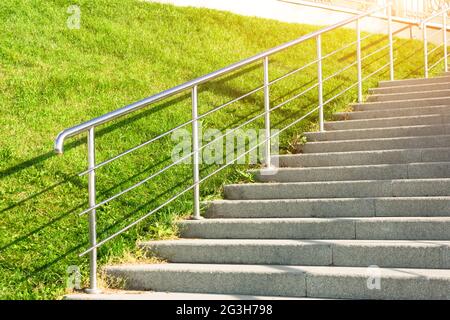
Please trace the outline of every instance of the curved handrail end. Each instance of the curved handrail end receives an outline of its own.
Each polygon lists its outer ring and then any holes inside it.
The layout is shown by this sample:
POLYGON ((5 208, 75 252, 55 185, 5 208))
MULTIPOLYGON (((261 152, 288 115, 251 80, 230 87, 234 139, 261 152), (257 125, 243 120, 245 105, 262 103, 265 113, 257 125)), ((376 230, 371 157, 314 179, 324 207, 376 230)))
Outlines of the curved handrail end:
POLYGON ((57 154, 63 154, 64 152, 64 141, 67 135, 65 131, 61 131, 63 132, 60 132, 55 140, 54 147, 54 152, 57 154))

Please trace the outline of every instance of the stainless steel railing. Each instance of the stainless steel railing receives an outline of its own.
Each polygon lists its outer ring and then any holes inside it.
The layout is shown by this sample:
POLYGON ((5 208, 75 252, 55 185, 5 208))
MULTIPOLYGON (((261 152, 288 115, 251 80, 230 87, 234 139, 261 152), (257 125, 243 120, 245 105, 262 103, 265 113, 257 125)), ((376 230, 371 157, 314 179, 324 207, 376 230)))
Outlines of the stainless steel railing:
POLYGON ((79 255, 90 254, 90 287, 86 292, 93 293, 98 292, 97 281, 97 248, 119 235, 128 230, 188 192, 193 191, 193 219, 200 219, 200 185, 206 180, 232 164, 239 159, 261 145, 265 146, 264 160, 266 168, 271 168, 271 140, 276 136, 295 125, 307 117, 318 112, 320 130, 324 131, 324 107, 356 86, 358 93, 358 101, 362 103, 363 95, 363 82, 383 70, 389 67, 390 79, 394 80, 394 45, 392 24, 391 5, 375 8, 366 13, 355 16, 333 25, 314 32, 211 73, 139 101, 99 117, 62 131, 57 137, 55 143, 55 153, 63 154, 65 139, 87 132, 88 169, 80 173, 79 176, 88 176, 88 187, 89 207, 78 214, 82 215, 89 214, 89 229, 90 247, 79 255), (100 163, 96 163, 95 150, 95 129, 99 126, 188 90, 191 92, 192 110, 192 119, 155 137, 100 163), (96 201, 96 170, 162 138, 187 125, 192 126, 192 152, 139 182, 100 202, 96 201), (193 170, 192 174, 193 180, 192 184, 140 218, 101 241, 97 241, 96 222, 96 210, 100 207, 155 178, 172 167, 191 157, 193 170), (257 62, 262 62, 264 73, 264 80, 262 85, 239 97, 200 115, 198 111, 198 86, 207 82, 257 62), (264 119, 265 133, 265 139, 234 159, 202 178, 200 177, 199 162, 199 153, 209 145, 257 119, 264 119), (262 90, 264 94, 264 112, 256 116, 203 146, 199 147, 199 120, 211 114, 262 90), (270 81, 269 72, 269 58, 275 54, 312 39, 316 39, 317 55, 315 60, 274 80, 270 81), (275 106, 271 106, 270 87, 274 84, 317 63, 317 82, 301 92, 275 106), (271 116, 272 112, 317 88, 318 105, 274 134, 271 133, 271 116), (371 36, 361 37, 361 21, 365 18, 370 17, 374 18, 375 13, 377 19, 382 19, 387 22, 387 36, 388 44, 365 56, 362 55, 362 41, 371 36), (356 41, 346 45, 328 54, 323 55, 322 35, 356 22, 356 41), (337 53, 356 44, 356 61, 334 74, 323 78, 323 60, 337 53), (356 65, 356 82, 324 102, 324 82, 338 75, 356 65), (362 62, 377 53, 389 49, 389 61, 380 68, 367 75, 363 75, 362 62), (379 12, 387 14, 383 17, 379 17, 379 12))
MULTIPOLYGON (((430 77, 429 76, 429 71, 433 69, 437 66, 444 60, 444 71, 447 72, 448 70, 448 64, 447 31, 448 33, 447 26, 448 12, 450 11, 450 7, 447 3, 443 9, 433 14, 421 22, 421 26, 423 30, 423 36, 422 38, 424 46, 424 73, 426 78, 430 77), (442 43, 431 50, 428 49, 428 38, 442 34, 442 43), (431 22, 437 18, 442 18, 442 24, 437 24, 441 26, 437 31, 434 31, 430 36, 428 33, 428 27, 431 22), (441 48, 443 46, 443 57, 441 58, 430 66, 429 65, 429 56, 441 48)), ((433 28, 436 29, 436 23, 433 23, 433 28)))

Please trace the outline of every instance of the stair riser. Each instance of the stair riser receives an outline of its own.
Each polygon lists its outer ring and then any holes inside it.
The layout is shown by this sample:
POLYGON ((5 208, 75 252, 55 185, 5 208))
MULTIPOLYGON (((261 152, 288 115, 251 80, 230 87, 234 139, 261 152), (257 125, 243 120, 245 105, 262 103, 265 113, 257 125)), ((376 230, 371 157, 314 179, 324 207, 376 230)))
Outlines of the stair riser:
POLYGON ((329 183, 331 182, 311 183, 263 184, 253 184, 231 185, 225 186, 224 191, 226 199, 233 200, 284 199, 327 198, 348 198, 371 197, 407 197, 430 196, 445 196, 450 195, 450 180, 442 180, 434 179, 432 180, 404 180, 382 181, 365 181, 345 182, 329 183))
POLYGON ((279 246, 275 245, 257 246, 254 245, 250 246, 205 245, 161 246, 157 244, 152 244, 144 247, 150 256, 156 256, 174 263, 203 263, 226 264, 253 264, 288 265, 310 265, 323 266, 332 265, 332 255, 331 246, 325 244, 311 245, 291 245, 279 246))
POLYGON ((434 91, 416 92, 389 94, 384 95, 382 94, 369 96, 366 102, 374 102, 391 101, 395 101, 411 99, 422 99, 442 97, 450 97, 450 90, 432 90, 434 91))
POLYGON ((411 93, 427 91, 450 90, 450 82, 446 82, 444 83, 428 84, 408 86, 389 87, 381 88, 374 88, 369 90, 369 94, 382 94, 411 93))
POLYGON ((380 111, 362 111, 352 112, 338 113, 334 114, 334 118, 339 121, 344 120, 353 120, 372 119, 394 117, 403 117, 425 115, 433 115, 450 114, 450 106, 438 106, 434 107, 409 108, 399 109, 393 109, 388 112, 384 110, 380 111))
POLYGON ((450 98, 434 98, 436 99, 415 100, 405 101, 383 102, 369 103, 361 104, 357 104, 353 105, 353 111, 386 111, 386 117, 389 117, 389 111, 393 109, 408 108, 406 109, 413 108, 426 107, 435 106, 450 105, 450 98))
POLYGON ((347 130, 358 129, 381 128, 395 127, 408 126, 431 125, 446 125, 450 123, 450 115, 425 115, 423 116, 396 118, 377 119, 355 120, 344 121, 328 122, 324 122, 325 130, 347 130))
POLYGON ((398 87, 414 85, 429 84, 437 84, 450 82, 450 77, 448 76, 442 76, 424 79, 426 78, 414 79, 401 80, 389 81, 382 81, 378 84, 380 88, 391 87, 398 87))
POLYGON ((400 137, 423 136, 442 135, 450 135, 450 125, 436 125, 434 126, 417 126, 393 128, 372 129, 366 130, 354 130, 321 132, 305 133, 307 140, 311 142, 322 141, 350 140, 361 139, 391 138, 400 137))
POLYGON ((387 166, 369 167, 371 166, 351 167, 345 167, 317 169, 305 168, 304 169, 288 170, 280 169, 275 175, 263 175, 258 171, 254 172, 254 176, 257 181, 264 182, 308 182, 331 181, 345 181, 368 180, 410 179, 429 178, 450 178, 450 163, 430 163, 428 164, 403 164, 387 166))
POLYGON ((249 295, 278 296, 306 297, 306 278, 304 273, 293 274, 273 273, 242 273, 238 274, 220 272, 222 273, 200 272, 196 273, 188 272, 123 272, 110 270, 107 277, 114 279, 119 278, 126 279, 125 287, 129 290, 147 290, 169 292, 209 293, 249 295))
POLYGON ((383 150, 406 148, 429 148, 450 147, 450 136, 446 135, 441 135, 439 136, 413 137, 391 138, 393 139, 377 140, 376 139, 370 140, 358 140, 327 142, 308 143, 302 147, 302 151, 305 153, 341 152, 358 151, 383 150))
POLYGON ((419 197, 415 198, 366 198, 344 199, 315 199, 311 200, 303 199, 290 200, 252 201, 215 201, 209 204, 205 216, 209 218, 329 218, 354 217, 450 217, 450 200, 447 198, 424 198, 419 197))
POLYGON ((439 299, 448 300, 450 296, 449 288, 450 282, 448 279, 438 279, 430 281, 422 278, 410 279, 390 279, 381 277, 380 285, 380 289, 369 289, 367 284, 370 280, 369 276, 359 278, 353 277, 332 277, 324 275, 309 279, 308 284, 308 295, 312 297, 323 298, 363 299, 416 300, 437 300, 439 299))
POLYGON ((281 265, 330 266, 366 267, 372 265, 384 267, 423 268, 438 269, 450 267, 450 248, 446 246, 402 246, 401 244, 393 246, 379 245, 358 245, 355 241, 353 245, 320 243, 304 245, 267 245, 209 245, 200 243, 195 245, 162 245, 155 243, 142 246, 149 256, 156 256, 173 263, 197 263, 220 264, 256 264, 281 265))
POLYGON ((448 219, 444 221, 394 221, 386 220, 380 221, 372 218, 358 220, 346 219, 336 220, 314 219, 313 222, 304 220, 284 221, 264 220, 254 221, 244 220, 237 222, 223 223, 228 220, 222 220, 218 223, 214 223, 215 219, 209 223, 194 223, 182 222, 179 224, 182 238, 207 239, 319 239, 366 240, 450 240, 450 223, 448 219))
POLYGON ((377 299, 446 299, 450 297, 449 291, 450 281, 448 277, 436 275, 424 276, 399 272, 387 274, 380 274, 380 289, 374 289, 367 285, 373 276, 379 276, 376 269, 358 269, 358 273, 342 274, 337 273, 331 274, 321 267, 309 267, 303 268, 294 266, 287 268, 281 266, 272 270, 255 270, 236 272, 212 272, 205 270, 190 272, 170 270, 166 271, 138 269, 110 268, 106 269, 106 276, 113 279, 120 278, 126 279, 126 288, 133 290, 144 290, 200 293, 204 292, 220 294, 237 294, 271 296, 311 297, 322 298, 377 299))
POLYGON ((358 165, 397 164, 406 163, 429 162, 450 161, 450 148, 435 149, 434 147, 427 149, 392 150, 373 152, 357 152, 341 153, 305 154, 280 156, 277 160, 279 163, 280 167, 326 167, 335 166, 358 165))

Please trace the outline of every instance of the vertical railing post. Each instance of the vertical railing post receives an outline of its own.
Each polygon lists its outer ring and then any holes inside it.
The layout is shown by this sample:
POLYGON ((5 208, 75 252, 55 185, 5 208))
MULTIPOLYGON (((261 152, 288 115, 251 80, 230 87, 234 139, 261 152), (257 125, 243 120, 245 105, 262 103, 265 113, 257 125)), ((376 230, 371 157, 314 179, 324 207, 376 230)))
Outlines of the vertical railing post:
POLYGON ((390 79, 392 82, 395 78, 394 69, 394 56, 393 37, 392 16, 392 5, 393 7, 392 1, 388 1, 388 23, 389 43, 389 48, 390 68, 390 79))
POLYGON ((192 141, 193 149, 192 147, 193 157, 193 181, 194 185, 193 190, 193 219, 197 220, 201 220, 200 209, 200 187, 199 183, 200 179, 199 162, 199 135, 198 112, 198 86, 194 86, 192 89, 192 141))
POLYGON ((362 69, 361 42, 361 33, 360 24, 360 20, 359 18, 356 22, 357 42, 357 65, 358 89, 358 102, 361 103, 363 99, 362 94, 362 69))
MULTIPOLYGON (((89 237, 90 245, 93 249, 90 253, 90 287, 86 291, 87 293, 94 294, 99 293, 100 291, 97 286, 97 250, 95 247, 97 243, 96 224, 96 209, 92 209, 89 213, 89 237)), ((88 130, 87 135, 88 159, 88 169, 90 170, 88 176, 88 195, 89 207, 92 208, 96 205, 96 188, 95 167, 96 163, 95 156, 95 140, 94 129, 93 127, 88 130)))
POLYGON ((269 139, 271 136, 270 108, 270 90, 269 86, 270 82, 269 77, 269 58, 270 57, 266 56, 263 61, 264 77, 264 97, 265 119, 265 156, 264 154, 265 160, 265 164, 267 168, 271 168, 272 164, 271 163, 271 139, 269 139))
POLYGON ((426 23, 423 23, 422 26, 423 32, 423 36, 424 54, 424 74, 425 78, 428 78, 428 53, 427 34, 427 27, 426 23))
POLYGON ((443 16, 443 34, 444 52, 444 71, 447 72, 448 72, 448 61, 447 42, 447 16, 448 12, 446 11, 444 11, 443 16))
POLYGON ((318 69, 318 93, 319 115, 319 125, 320 131, 324 131, 324 120, 323 99, 323 83, 322 62, 322 52, 321 35, 318 35, 316 39, 317 53, 318 69))

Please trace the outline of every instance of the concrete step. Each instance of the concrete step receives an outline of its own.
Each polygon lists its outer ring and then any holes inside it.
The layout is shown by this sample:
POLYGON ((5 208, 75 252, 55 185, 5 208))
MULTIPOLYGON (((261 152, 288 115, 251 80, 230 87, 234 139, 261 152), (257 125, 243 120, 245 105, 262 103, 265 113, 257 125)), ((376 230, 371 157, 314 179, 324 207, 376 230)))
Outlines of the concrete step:
POLYGON ((372 102, 393 101, 413 99, 424 99, 444 97, 450 97, 450 89, 445 89, 443 90, 417 91, 415 92, 394 93, 382 94, 373 94, 367 98, 367 102, 372 102))
POLYGON ((383 267, 423 268, 438 269, 450 268, 450 242, 440 241, 433 241, 353 240, 277 240, 243 239, 184 239, 176 240, 143 242, 139 246, 150 256, 156 256, 173 263, 239 264, 301 265, 316 266, 333 266, 366 267, 372 265, 383 267))
POLYGON ((388 112, 385 110, 365 111, 334 113, 334 119, 339 121, 344 120, 372 119, 381 118, 390 118, 411 116, 426 115, 437 115, 450 114, 450 106, 432 106, 430 107, 404 108, 394 109, 389 110, 388 112))
POLYGON ((389 87, 406 86, 413 85, 428 84, 445 83, 450 82, 450 76, 441 76, 437 77, 426 78, 408 79, 401 80, 387 81, 381 81, 379 82, 379 86, 380 88, 389 87))
POLYGON ((379 94, 375 94, 368 97, 367 102, 372 102, 393 101, 413 99, 424 99, 442 97, 450 97, 450 89, 445 89, 443 90, 433 90, 427 91, 411 92, 403 93, 379 94))
POLYGON ((225 264, 143 264, 139 265, 125 265, 105 267, 106 277, 124 279, 125 287, 132 290, 142 290, 221 294, 306 297, 319 298, 374 299, 450 299, 450 270, 372 268, 344 267, 334 267, 266 265, 247 265, 244 269, 241 265, 225 264))
POLYGON ((412 116, 384 118, 368 119, 357 120, 337 121, 328 121, 324 123, 325 131, 340 130, 365 129, 374 128, 385 128, 406 126, 427 125, 446 125, 450 123, 450 115, 444 115, 424 115, 412 116))
MULTIPOLYGON (((201 293, 179 292, 162 292, 146 291, 124 290, 112 290, 114 291, 98 294, 88 294, 84 293, 70 294, 64 296, 64 300, 77 300, 81 301, 102 300, 118 301, 125 300, 143 300, 147 301, 160 300, 169 300, 173 301, 188 300, 202 301, 215 300, 292 300, 323 300, 318 298, 292 297, 268 296, 258 296, 230 294, 215 294, 201 293)), ((211 316, 211 309, 207 314, 211 316)), ((205 317, 206 319, 206 313, 204 313, 205 317)))
POLYGON ((450 217, 450 197, 380 197, 378 198, 339 198, 305 199, 283 199, 261 200, 217 200, 209 203, 205 216, 209 218, 328 218, 351 217, 440 217, 438 216, 450 217))
POLYGON ((384 150, 404 148, 427 148, 450 147, 450 135, 435 135, 431 136, 415 136, 388 138, 365 139, 357 140, 320 141, 318 142, 309 142, 302 146, 303 153, 341 152, 356 151, 363 151, 384 150))
POLYGON ((362 129, 346 130, 339 130, 319 132, 307 132, 303 134, 309 142, 326 141, 366 139, 385 138, 417 136, 449 135, 450 135, 450 124, 448 125, 434 125, 412 126, 395 127, 362 129))
POLYGON ((360 103, 352 104, 353 110, 356 111, 366 111, 385 110, 387 114, 391 109, 410 108, 424 107, 437 106, 450 105, 450 97, 437 97, 439 98, 417 99, 413 99, 394 101, 372 102, 360 103))
POLYGON ((260 170, 253 170, 249 171, 254 175, 256 181, 265 182, 307 182, 330 181, 372 180, 407 179, 432 178, 450 178, 450 162, 434 162, 432 163, 419 163, 397 164, 368 165, 352 166, 340 166, 312 168, 279 168, 275 174, 266 175, 260 170))
POLYGON ((450 196, 450 179, 400 179, 398 180, 377 180, 355 181, 336 181, 314 182, 267 183, 233 184, 224 186, 224 194, 226 199, 231 200, 283 199, 330 198, 401 197, 442 196, 450 196))
POLYGON ((450 81, 446 82, 425 84, 411 85, 397 86, 378 88, 374 88, 368 90, 370 94, 388 94, 403 93, 416 92, 429 91, 446 90, 450 89, 450 81))
POLYGON ((187 220, 178 222, 181 237, 186 238, 221 239, 304 239, 317 240, 321 239, 366 240, 450 240, 450 217, 367 217, 363 218, 282 218, 248 219, 244 218, 234 219, 219 219, 187 220))
POLYGON ((278 162, 280 167, 323 167, 338 166, 361 165, 393 164, 427 162, 445 162, 450 161, 450 148, 415 148, 413 149, 381 150, 373 151, 333 152, 335 153, 320 153, 298 154, 274 156, 274 162, 278 162))

